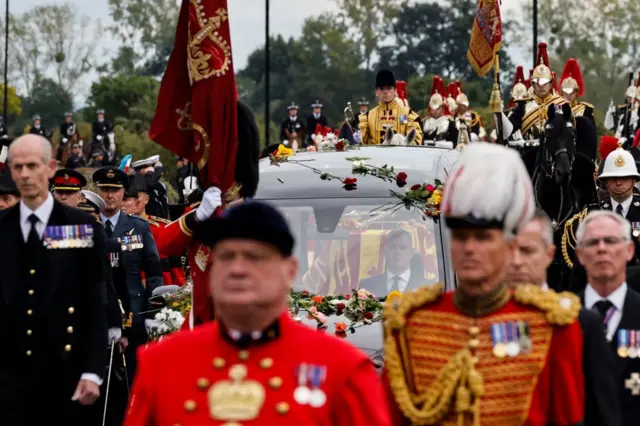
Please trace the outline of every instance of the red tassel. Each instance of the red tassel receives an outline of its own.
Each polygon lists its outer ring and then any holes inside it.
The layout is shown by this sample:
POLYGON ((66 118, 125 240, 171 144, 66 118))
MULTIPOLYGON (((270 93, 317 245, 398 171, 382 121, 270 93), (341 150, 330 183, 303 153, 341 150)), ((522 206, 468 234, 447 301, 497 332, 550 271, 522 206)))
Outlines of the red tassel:
POLYGON ((408 99, 407 86, 407 82, 405 81, 401 81, 401 80, 396 82, 396 89, 398 97, 403 100, 407 100, 408 99))
POLYGON ((550 65, 547 50, 547 43, 541 41, 538 45, 538 49, 536 61, 536 67, 542 63, 548 67, 550 68, 550 65))
MULTIPOLYGON (((633 145, 633 147, 638 148, 638 147, 640 143, 640 129, 639 129, 634 138, 633 145)), ((640 87, 639 85, 638 87, 640 87)))
POLYGON ((560 89, 558 85, 557 76, 558 75, 554 72, 552 72, 552 86, 556 93, 559 94, 560 94, 560 89))
POLYGON ((585 88, 582 74, 581 70, 577 61, 574 57, 567 60, 561 76, 561 86, 563 81, 568 78, 572 78, 576 80, 579 88, 578 92, 578 96, 581 97, 584 95, 585 88))
POLYGON ((603 162, 609 154, 618 148, 618 138, 611 136, 606 135, 601 137, 601 141, 600 144, 599 149, 600 157, 603 162))

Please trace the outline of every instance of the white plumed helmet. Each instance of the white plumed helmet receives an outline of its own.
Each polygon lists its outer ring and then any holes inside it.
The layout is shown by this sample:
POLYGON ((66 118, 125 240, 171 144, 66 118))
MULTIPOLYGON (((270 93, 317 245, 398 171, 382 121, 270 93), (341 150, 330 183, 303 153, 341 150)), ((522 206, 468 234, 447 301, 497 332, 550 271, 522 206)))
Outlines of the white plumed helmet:
POLYGON ((465 149, 450 172, 444 187, 441 211, 447 226, 451 228, 491 228, 502 229, 509 236, 515 235, 532 218, 535 207, 532 183, 526 168, 517 151, 495 144, 479 142, 470 145, 465 149))

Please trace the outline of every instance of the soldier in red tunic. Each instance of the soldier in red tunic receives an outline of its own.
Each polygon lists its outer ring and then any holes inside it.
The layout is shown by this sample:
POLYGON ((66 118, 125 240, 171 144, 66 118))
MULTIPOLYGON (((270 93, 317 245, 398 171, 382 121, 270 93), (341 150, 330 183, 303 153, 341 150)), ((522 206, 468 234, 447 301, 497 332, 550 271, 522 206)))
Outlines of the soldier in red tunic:
POLYGON ((125 426, 224 425, 274 425, 391 426, 391 422, 385 401, 382 385, 372 363, 367 356, 343 340, 297 323, 286 310, 289 291, 298 273, 298 264, 293 252, 294 238, 285 219, 275 208, 263 203, 249 202, 228 209, 222 217, 205 223, 199 230, 205 243, 214 249, 209 281, 218 321, 207 323, 190 332, 181 332, 139 351, 139 365, 125 426), (179 368, 165 368, 168 359, 189 359, 188 363, 179 368))
POLYGON ((506 267, 515 247, 514 235, 531 217, 535 208, 531 181, 517 152, 498 145, 477 143, 468 146, 450 173, 443 192, 442 211, 446 225, 451 229, 451 259, 458 281, 456 290, 444 294, 441 285, 426 286, 389 303, 385 309, 385 374, 395 425, 447 425, 464 426, 495 425, 514 426, 581 425, 584 413, 584 387, 582 369, 582 331, 577 319, 581 301, 575 295, 544 290, 538 286, 524 285, 510 293, 504 282, 506 267))

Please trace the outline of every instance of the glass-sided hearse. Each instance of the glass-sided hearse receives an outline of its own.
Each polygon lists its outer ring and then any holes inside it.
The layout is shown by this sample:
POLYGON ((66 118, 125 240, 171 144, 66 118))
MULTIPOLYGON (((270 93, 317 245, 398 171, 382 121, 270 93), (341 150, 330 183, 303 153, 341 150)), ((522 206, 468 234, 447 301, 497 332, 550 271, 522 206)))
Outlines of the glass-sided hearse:
MULTIPOLYGON (((407 291, 421 285, 440 282, 449 290, 455 286, 455 278, 450 265, 447 231, 442 222, 425 216, 415 208, 407 208, 398 198, 414 185, 434 183, 437 179, 443 182, 460 154, 457 150, 418 146, 366 146, 356 150, 333 152, 300 152, 288 157, 289 161, 275 164, 267 158, 260 161, 260 184, 255 198, 275 204, 287 216, 296 238, 295 254, 299 260, 300 270, 294 289, 321 296, 349 294, 356 288, 365 288, 381 298, 387 295, 392 276, 400 275, 404 278, 396 284, 399 291, 407 291), (393 167, 395 173, 407 173, 406 186, 400 187, 395 179, 385 180, 370 174, 363 175, 354 173, 354 162, 379 167, 393 167), (337 177, 356 177, 358 182, 348 190, 337 177)), ((382 330, 380 322, 358 328, 354 333, 346 333, 350 342, 369 353, 376 364, 381 366, 382 330)), ((328 317, 328 330, 342 318, 336 315, 328 317)), ((301 318, 312 327, 317 323, 301 313, 301 318)))

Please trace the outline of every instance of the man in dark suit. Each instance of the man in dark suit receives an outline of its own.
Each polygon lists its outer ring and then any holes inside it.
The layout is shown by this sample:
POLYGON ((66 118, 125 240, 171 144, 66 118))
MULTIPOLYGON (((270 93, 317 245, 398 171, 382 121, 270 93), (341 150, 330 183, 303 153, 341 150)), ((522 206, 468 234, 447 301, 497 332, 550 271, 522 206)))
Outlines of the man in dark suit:
POLYGON ((21 196, 20 204, 0 212, 0 233, 3 243, 0 247, 0 322, 6 325, 0 332, 0 388, 0 424, 4 426, 34 426, 49 423, 53 419, 64 424, 86 424, 83 420, 87 405, 94 403, 98 397, 106 360, 107 327, 104 308, 104 291, 102 258, 104 251, 104 240, 93 217, 85 213, 58 203, 48 191, 49 179, 55 171, 56 163, 52 158, 50 143, 42 136, 29 134, 17 139, 10 147, 8 164, 21 196))
POLYGON ((626 280, 626 263, 634 256, 634 245, 630 238, 630 225, 624 218, 615 213, 603 210, 590 212, 581 223, 577 232, 577 257, 586 270, 588 284, 581 296, 585 308, 598 312, 605 329, 607 339, 616 364, 615 375, 617 394, 622 414, 622 425, 627 426, 637 425, 640 418, 640 295, 628 286, 626 280))
MULTIPOLYGON (((597 314, 586 309, 582 309, 578 317, 583 333, 583 367, 585 382, 585 389, 586 409, 584 419, 584 426, 620 426, 621 419, 619 403, 616 397, 615 363, 603 331, 601 320, 597 314)), ((507 269, 506 281, 512 287, 524 284, 533 284, 548 288, 546 271, 553 260, 556 248, 553 242, 553 228, 550 220, 544 211, 537 209, 533 218, 521 231, 516 238, 516 247, 507 269)))
POLYGON ((126 272, 126 279, 130 297, 133 316, 133 323, 128 337, 129 341, 129 346, 126 352, 127 366, 129 378, 133 379, 136 367, 136 352, 138 347, 147 343, 147 334, 145 328, 146 311, 148 311, 148 302, 154 289, 162 285, 162 273, 160 257, 147 222, 142 219, 129 215, 122 211, 122 207, 125 189, 128 185, 128 177, 123 171, 115 167, 109 166, 96 170, 92 178, 98 189, 98 194, 105 200, 105 207, 101 213, 101 217, 107 238, 117 240, 121 246, 122 252, 120 260, 126 272), (141 273, 145 273, 145 283, 141 273))
POLYGON ((0 172, 0 211, 11 207, 17 204, 20 199, 20 195, 16 185, 11 176, 9 171, 0 172))
POLYGON ((386 235, 382 244, 385 261, 385 273, 365 279, 360 282, 359 288, 365 289, 379 297, 383 297, 392 291, 398 291, 403 292, 412 290, 424 284, 424 269, 419 267, 412 267, 413 260, 415 256, 411 234, 407 231, 403 229, 396 229, 386 235))

